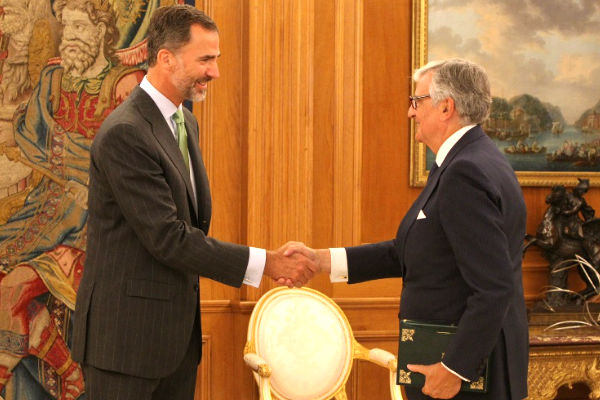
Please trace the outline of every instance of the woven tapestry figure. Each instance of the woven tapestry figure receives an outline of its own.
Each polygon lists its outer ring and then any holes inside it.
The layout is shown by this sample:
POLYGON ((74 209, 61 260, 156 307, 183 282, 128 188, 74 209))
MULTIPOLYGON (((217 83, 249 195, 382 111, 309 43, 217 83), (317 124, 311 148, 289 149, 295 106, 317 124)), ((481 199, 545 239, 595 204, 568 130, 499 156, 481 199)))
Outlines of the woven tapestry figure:
POLYGON ((0 0, 0 73, 0 98, 3 110, 12 107, 11 116, 0 115, 0 123, 8 119, 9 123, 0 125, 0 395, 6 399, 84 399, 84 383, 80 366, 71 359, 69 347, 70 318, 85 260, 89 150, 97 130, 106 116, 127 97, 144 76, 143 64, 145 56, 143 21, 162 3, 158 0, 0 0), (55 54, 47 54, 39 49, 55 48, 55 54))

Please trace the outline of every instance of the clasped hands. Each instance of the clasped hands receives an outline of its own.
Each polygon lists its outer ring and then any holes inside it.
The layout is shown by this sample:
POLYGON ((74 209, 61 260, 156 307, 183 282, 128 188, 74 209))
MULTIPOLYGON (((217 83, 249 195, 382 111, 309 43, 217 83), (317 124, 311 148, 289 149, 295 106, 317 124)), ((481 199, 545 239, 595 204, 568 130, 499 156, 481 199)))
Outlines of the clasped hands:
POLYGON ((281 285, 286 285, 289 287, 300 287, 304 285, 317 274, 323 270, 323 265, 327 262, 322 262, 326 255, 320 251, 312 249, 299 242, 288 242, 277 250, 271 251, 267 251, 267 256, 264 273, 281 285))

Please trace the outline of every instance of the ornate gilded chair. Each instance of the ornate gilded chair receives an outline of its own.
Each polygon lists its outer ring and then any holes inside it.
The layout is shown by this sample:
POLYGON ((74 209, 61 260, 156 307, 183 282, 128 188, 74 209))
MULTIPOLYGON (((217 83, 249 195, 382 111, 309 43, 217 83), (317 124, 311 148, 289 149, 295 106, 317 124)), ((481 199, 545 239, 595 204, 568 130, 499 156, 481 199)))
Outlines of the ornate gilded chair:
POLYGON ((280 287, 271 290, 261 297, 254 309, 250 319, 244 355, 245 362, 252 370, 259 388, 260 399, 265 400, 277 399, 284 400, 322 400, 334 398, 338 400, 346 399, 345 387, 354 359, 368 360, 389 370, 389 382, 392 400, 402 400, 400 386, 396 385, 396 357, 385 350, 365 348, 356 341, 346 316, 335 302, 320 292, 309 288, 291 289, 280 287))

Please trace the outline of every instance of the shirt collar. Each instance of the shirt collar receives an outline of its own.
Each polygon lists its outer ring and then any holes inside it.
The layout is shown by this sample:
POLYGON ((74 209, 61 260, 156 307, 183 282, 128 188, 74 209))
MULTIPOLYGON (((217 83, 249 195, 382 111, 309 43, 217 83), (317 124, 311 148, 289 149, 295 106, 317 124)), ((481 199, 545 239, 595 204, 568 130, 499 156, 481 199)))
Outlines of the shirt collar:
POLYGON ((140 85, 140 86, 152 99, 155 103, 159 109, 165 120, 174 133, 174 123, 172 119, 172 115, 179 109, 182 109, 182 105, 176 106, 165 96, 157 89, 150 83, 145 75, 140 85))
POLYGON ((458 130, 447 138, 440 147, 436 156, 435 161, 438 167, 442 165, 446 157, 450 151, 459 140, 471 129, 477 125, 472 124, 463 127, 458 130))

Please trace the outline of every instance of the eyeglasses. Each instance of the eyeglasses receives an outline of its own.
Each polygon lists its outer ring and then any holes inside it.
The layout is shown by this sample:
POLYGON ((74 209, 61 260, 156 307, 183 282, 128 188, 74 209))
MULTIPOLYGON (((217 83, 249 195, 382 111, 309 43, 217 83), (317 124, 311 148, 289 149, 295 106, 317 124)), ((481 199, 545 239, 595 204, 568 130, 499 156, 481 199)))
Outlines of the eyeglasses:
POLYGON ((430 94, 425 94, 427 95, 413 96, 409 96, 410 103, 414 110, 418 109, 417 108, 417 101, 425 98, 429 98, 430 96, 430 94))

